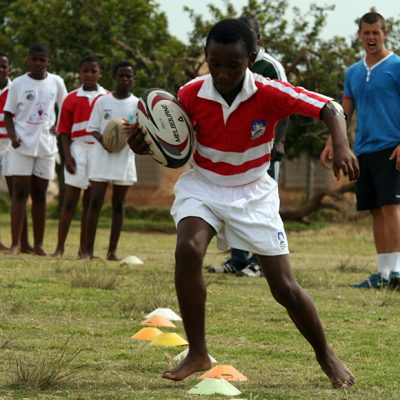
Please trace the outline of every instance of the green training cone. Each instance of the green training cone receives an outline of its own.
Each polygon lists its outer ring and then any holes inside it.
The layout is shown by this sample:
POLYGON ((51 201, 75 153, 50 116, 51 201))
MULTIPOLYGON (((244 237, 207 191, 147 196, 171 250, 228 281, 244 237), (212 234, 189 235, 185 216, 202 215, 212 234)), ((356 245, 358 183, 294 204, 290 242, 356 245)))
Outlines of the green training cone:
POLYGON ((206 378, 192 388, 188 392, 189 394, 208 395, 219 394, 229 396, 236 396, 242 393, 234 386, 228 382, 224 379, 206 378))

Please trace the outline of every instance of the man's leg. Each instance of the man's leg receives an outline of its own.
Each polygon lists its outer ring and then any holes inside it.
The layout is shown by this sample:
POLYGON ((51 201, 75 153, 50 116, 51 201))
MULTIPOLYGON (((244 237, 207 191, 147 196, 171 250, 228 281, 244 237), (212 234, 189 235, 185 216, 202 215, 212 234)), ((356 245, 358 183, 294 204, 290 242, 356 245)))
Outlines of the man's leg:
POLYGON ((47 191, 49 180, 47 179, 40 178, 32 174, 31 192, 32 204, 32 222, 33 226, 34 246, 34 254, 42 256, 46 256, 47 254, 43 248, 43 244, 46 220, 47 203, 46 199, 47 191))
POLYGON ((107 259, 109 260, 118 261, 119 259, 116 253, 116 251, 121 231, 124 215, 124 205, 126 194, 130 186, 124 185, 117 185, 113 184, 112 207, 112 223, 109 241, 109 246, 107 254, 107 259))
POLYGON ((12 181, 12 193, 11 216, 11 233, 12 241, 11 246, 9 250, 10 254, 19 254, 21 250, 21 237, 23 229, 24 220, 26 220, 26 205, 30 190, 31 184, 31 180, 32 176, 13 176, 12 181))
POLYGON ((185 359, 175 368, 169 371, 164 372, 162 376, 165 378, 179 381, 196 372, 207 370, 212 366, 208 354, 205 339, 205 313, 206 289, 203 278, 202 269, 203 259, 209 244, 215 233, 212 227, 202 219, 194 217, 189 217, 180 221, 177 228, 177 242, 175 254, 176 265, 175 268, 175 282, 177 295, 184 327, 189 344, 189 352, 185 359))
POLYGON ((59 219, 58 232, 58 239, 56 249, 53 256, 57 256, 62 257, 64 253, 65 242, 68 234, 73 215, 76 209, 77 204, 79 200, 81 189, 70 185, 66 185, 65 190, 63 204, 61 210, 59 219))
POLYGON ((85 251, 82 255, 82 258, 93 258, 94 254, 94 245, 96 234, 97 227, 99 216, 104 200, 105 193, 107 186, 107 182, 97 182, 91 181, 91 195, 86 224, 86 247, 85 251))
POLYGON ((259 256, 267 280, 273 296, 278 303, 285 307, 290 317, 300 332, 311 345, 316 355, 316 358, 322 369, 329 378, 334 388, 345 388, 355 384, 355 378, 345 365, 340 361, 327 343, 323 329, 316 309, 311 299, 296 281, 292 273, 288 255, 281 256, 259 256))

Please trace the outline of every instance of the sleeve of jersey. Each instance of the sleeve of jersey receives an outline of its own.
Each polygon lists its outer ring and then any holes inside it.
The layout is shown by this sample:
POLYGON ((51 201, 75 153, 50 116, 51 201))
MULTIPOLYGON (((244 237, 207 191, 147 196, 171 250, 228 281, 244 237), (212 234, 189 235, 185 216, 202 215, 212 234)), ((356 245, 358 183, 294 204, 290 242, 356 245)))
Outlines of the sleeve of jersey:
POLYGON ((68 95, 64 100, 62 104, 60 113, 59 118, 57 130, 58 133, 63 134, 70 135, 71 133, 73 122, 73 113, 71 109, 71 99, 68 95))
POLYGON ((192 114, 190 105, 192 104, 191 97, 191 91, 190 93, 187 86, 182 86, 178 91, 178 99, 182 105, 189 117, 191 121, 193 126, 195 125, 195 122, 192 114))
POLYGON ((265 92, 265 105, 279 117, 279 119, 284 119, 293 114, 299 114, 316 119, 320 119, 320 113, 325 104, 333 99, 321 94, 307 90, 301 87, 297 87, 293 86, 287 82, 275 81, 269 81, 268 89, 265 92))
POLYGON ((18 104, 17 97, 17 89, 15 85, 16 84, 11 83, 11 85, 9 89, 6 101, 4 108, 4 111, 9 112, 13 114, 15 114, 17 110, 17 102, 18 104))
POLYGON ((344 98, 351 99, 353 98, 353 96, 350 84, 350 73, 348 70, 345 77, 344 86, 344 98))

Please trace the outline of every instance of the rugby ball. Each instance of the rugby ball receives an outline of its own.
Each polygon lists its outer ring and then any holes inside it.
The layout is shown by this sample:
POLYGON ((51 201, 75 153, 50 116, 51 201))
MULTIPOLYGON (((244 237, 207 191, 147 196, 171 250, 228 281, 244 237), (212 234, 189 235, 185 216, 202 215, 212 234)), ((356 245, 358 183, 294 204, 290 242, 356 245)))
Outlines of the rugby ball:
POLYGON ((191 156, 193 145, 193 128, 190 119, 180 103, 172 94, 165 90, 156 88, 152 88, 145 91, 143 95, 139 98, 137 117, 138 123, 145 128, 146 133, 145 140, 149 145, 153 159, 167 167, 172 168, 178 168, 186 164, 191 156))
POLYGON ((124 121, 121 119, 111 119, 107 124, 103 132, 102 137, 102 143, 104 147, 108 150, 113 153, 119 152, 126 146, 127 140, 127 136, 124 129, 124 121))

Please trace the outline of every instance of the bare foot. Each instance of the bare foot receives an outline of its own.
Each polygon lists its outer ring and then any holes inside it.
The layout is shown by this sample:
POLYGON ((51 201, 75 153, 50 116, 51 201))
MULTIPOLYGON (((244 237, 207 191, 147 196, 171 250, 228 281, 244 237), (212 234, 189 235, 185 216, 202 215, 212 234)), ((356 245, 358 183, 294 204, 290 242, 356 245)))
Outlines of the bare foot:
POLYGON ((317 358, 317 360, 323 370, 330 380, 332 384, 333 388, 340 389, 345 389, 350 387, 355 384, 355 378, 351 371, 347 367, 342 361, 340 361, 333 351, 330 348, 329 351, 325 358, 317 358))
POLYGON ((195 372, 199 372, 204 371, 210 369, 212 365, 207 353, 203 356, 190 356, 190 352, 187 356, 178 366, 171 370, 165 371, 162 375, 163 378, 170 379, 175 381, 179 381, 184 379, 195 372))
POLYGON ((62 258, 64 253, 64 250, 60 249, 56 249, 54 253, 50 255, 53 257, 62 258))
POLYGON ((112 251, 114 252, 108 252, 106 258, 107 260, 112 261, 119 261, 122 259, 120 258, 116 255, 116 252, 112 251))
POLYGON ((20 249, 21 253, 30 254, 35 254, 34 248, 28 244, 21 244, 21 248, 20 249))
POLYGON ((33 254, 40 256, 48 256, 48 253, 40 246, 35 246, 33 249, 33 254))
POLYGON ((6 254, 11 255, 19 255, 21 251, 20 252, 20 248, 18 245, 16 246, 9 247, 11 248, 6 251, 6 254))

